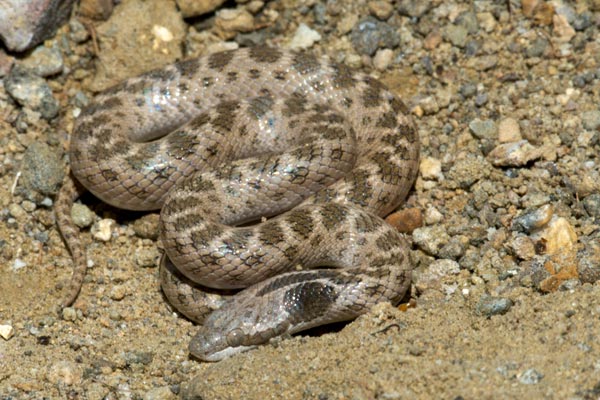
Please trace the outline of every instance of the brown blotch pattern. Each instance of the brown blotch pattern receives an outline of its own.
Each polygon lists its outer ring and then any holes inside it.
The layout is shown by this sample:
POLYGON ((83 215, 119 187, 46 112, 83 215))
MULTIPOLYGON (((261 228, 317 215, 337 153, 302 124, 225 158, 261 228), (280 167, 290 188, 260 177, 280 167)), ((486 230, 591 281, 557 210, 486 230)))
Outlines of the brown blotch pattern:
POLYGON ((208 65, 211 69, 219 71, 223 70, 227 66, 228 66, 234 57, 235 53, 231 51, 222 52, 214 53, 208 56, 208 65))
POLYGON ((278 49, 267 47, 261 46, 251 47, 249 54, 250 58, 255 61, 259 63, 274 63, 281 59, 283 53, 278 49))

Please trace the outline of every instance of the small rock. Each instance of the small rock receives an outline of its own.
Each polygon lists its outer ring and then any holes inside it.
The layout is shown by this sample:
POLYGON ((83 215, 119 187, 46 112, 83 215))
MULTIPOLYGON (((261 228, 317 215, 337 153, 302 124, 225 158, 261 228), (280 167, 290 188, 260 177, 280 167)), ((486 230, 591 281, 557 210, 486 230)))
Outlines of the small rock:
POLYGON ((288 46, 291 49, 295 50, 302 49, 306 49, 312 47, 315 42, 321 40, 321 35, 317 31, 310 28, 302 22, 298 27, 288 46))
POLYGON ((112 236, 112 229, 116 222, 112 219, 103 219, 92 225, 91 232, 93 237, 97 240, 101 241, 106 242, 110 240, 112 236))
POLYGON ((80 228, 86 228, 90 226, 94 221, 95 215, 87 206, 79 203, 74 203, 71 212, 71 217, 74 224, 80 228))
POLYGON ((352 30, 351 37, 351 42, 358 53, 373 56, 379 48, 388 48, 393 49, 400 43, 400 37, 395 28, 386 23, 369 16, 359 21, 352 30))
POLYGON ((40 112, 44 118, 50 120, 58 115, 59 108, 59 104, 53 96, 52 91, 44 79, 21 67, 14 67, 4 81, 5 88, 12 98, 22 106, 40 112))
POLYGON ((66 321, 70 321, 72 322, 76 321, 78 317, 76 309, 73 307, 66 307, 62 309, 62 319, 66 321))
POLYGON ((113 9, 113 0, 80 0, 78 10, 80 14, 86 17, 98 20, 107 20, 112 13, 113 9))
POLYGON ((440 111, 440 107, 435 96, 429 96, 425 96, 420 99, 419 104, 423 111, 425 115, 433 115, 440 111))
POLYGON ((495 28, 497 24, 496 20, 493 14, 489 12, 483 12, 477 14, 477 17, 479 21, 479 25, 488 33, 492 32, 495 28))
POLYGON ((447 40, 455 46, 460 48, 464 48, 466 44, 468 36, 468 31, 465 27, 458 25, 450 24, 446 27, 444 36, 447 40))
POLYGON ((253 31, 255 27, 254 18, 249 12, 243 9, 223 9, 217 12, 215 20, 215 27, 225 32, 249 32, 253 31))
POLYGON ((428 33, 424 41, 424 45, 425 49, 430 50, 437 48, 442 41, 442 35, 436 30, 435 30, 428 33))
POLYGON ((429 289, 440 289, 443 278, 450 275, 457 275, 460 271, 460 265, 455 261, 447 259, 442 259, 433 261, 426 269, 426 270, 419 275, 415 283, 417 288, 421 293, 429 289))
POLYGON ((593 131, 600 128, 600 111, 598 110, 589 111, 583 112, 581 117, 584 129, 591 131, 593 131))
POLYGON ((373 64, 376 69, 380 71, 386 70, 390 65, 392 61, 393 57, 393 51, 389 49, 378 49, 373 59, 373 64))
POLYGON ((13 263, 12 268, 13 271, 17 271, 27 266, 27 263, 21 259, 19 258, 15 258, 13 263))
POLYGON ((423 179, 434 180, 443 180, 443 176, 441 168, 442 164, 440 160, 430 157, 426 157, 421 160, 419 167, 420 174, 423 179))
POLYGON ((542 228, 550 221, 553 215, 554 208, 551 204, 547 204, 534 210, 527 210, 513 220, 511 228, 514 231, 529 233, 542 228))
POLYGON ((412 236, 415 243, 418 247, 428 254, 436 256, 443 247, 450 241, 450 237, 443 226, 433 226, 431 227, 423 227, 415 229, 412 236))
POLYGON ((468 155, 466 158, 458 160, 447 173, 447 182, 452 187, 459 187, 465 189, 469 188, 478 181, 487 177, 491 172, 491 167, 488 161, 484 158, 480 156, 468 155))
POLYGON ((27 212, 19 205, 15 203, 11 203, 8 207, 9 215, 13 217, 18 221, 23 221, 27 216, 27 212))
POLYGON ((429 11, 433 6, 433 2, 430 0, 398 0, 394 2, 396 8, 400 14, 414 18, 419 18, 429 11))
POLYGON ((21 64, 24 68, 41 77, 51 76, 62 72, 64 66, 62 54, 57 47, 51 47, 39 46, 26 58, 25 58, 21 64))
POLYGON ((527 236, 521 235, 517 235, 509 244, 509 246, 517 257, 522 260, 530 260, 536 255, 535 248, 533 241, 527 236))
POLYGON ((527 384, 529 385, 533 384, 537 384, 543 379, 544 375, 534 369, 528 369, 518 376, 518 380, 523 384, 527 384))
POLYGON ((565 254, 574 251, 574 247, 578 239, 574 228, 564 217, 554 217, 550 221, 545 228, 535 234, 542 239, 545 246, 545 254, 551 255, 560 253, 565 254))
POLYGON ((494 166, 509 167, 518 167, 526 165, 529 162, 537 159, 541 157, 544 150, 533 146, 526 140, 522 140, 520 141, 502 144, 496 147, 489 153, 487 157, 494 166))
POLYGON ((600 194, 591 194, 584 199, 582 203, 587 213, 593 218, 600 221, 600 194))
POLYGON ((161 256, 161 254, 156 247, 150 247, 148 248, 144 247, 136 249, 135 254, 135 261, 137 265, 144 268, 157 267, 158 265, 158 261, 161 256))
POLYGON ((4 340, 8 340, 13 337, 14 333, 14 329, 12 325, 3 324, 1 325, 0 326, 0 335, 4 340))
POLYGON ((548 40, 542 37, 538 37, 526 48, 525 53, 529 58, 540 57, 544 55, 550 44, 548 40))
POLYGON ((478 314, 489 318, 494 315, 502 315, 509 311, 514 304, 512 300, 507 298, 501 297, 495 297, 484 295, 480 300, 477 305, 476 309, 478 314))
POLYGON ((123 354, 122 357, 127 365, 139 364, 146 365, 150 364, 153 359, 153 352, 137 351, 131 351, 123 354))
POLYGON ((522 140, 522 138, 518 121, 512 118, 505 118, 499 122, 498 127, 498 139, 500 143, 516 142, 522 140))
POLYGON ((411 233, 417 228, 421 227, 423 223, 422 212, 417 208, 407 208, 393 213, 386 217, 386 221, 400 232, 405 233, 411 233))
POLYGON ((136 235, 141 238, 148 239, 157 240, 159 233, 159 225, 160 215, 156 213, 147 214, 140 218, 134 222, 132 227, 136 235))
POLYGON ((48 195, 56 194, 61 185, 64 178, 64 169, 58 153, 55 149, 42 142, 34 142, 26 149, 21 165, 21 183, 26 190, 48 195))
POLYGON ((436 208, 432 206, 429 206, 425 211, 425 223, 428 225, 433 225, 439 223, 443 220, 444 217, 442 213, 436 208))
POLYGON ((181 12, 184 18, 187 18, 202 15, 211 12, 215 10, 225 2, 225 0, 176 0, 177 5, 181 12))
POLYGON ((76 19, 72 19, 69 23, 70 33, 70 38, 76 43, 83 43, 88 40, 90 36, 89 32, 81 22, 76 19))
POLYGON ((177 397, 171 390, 168 386, 163 386, 161 387, 154 388, 146 392, 143 396, 143 400, 176 400, 177 397))
POLYGON ((125 298, 128 294, 128 290, 126 286, 124 285, 114 285, 110 290, 109 296, 112 300, 119 301, 120 301, 125 298))
POLYGON ((469 122, 469 128, 473 135, 479 139, 495 139, 498 134, 498 129, 494 121, 490 120, 481 120, 477 118, 469 122))
POLYGON ((368 6, 370 13, 380 20, 387 20, 391 15, 393 11, 393 6, 389 2, 380 0, 378 1, 372 1, 368 3, 368 6))
POLYGON ((75 363, 68 361, 58 361, 50 366, 46 376, 47 381, 54 385, 66 386, 79 385, 82 379, 82 373, 79 366, 75 363))
POLYGON ((71 10, 75 0, 29 0, 24 4, 23 0, 4 0, 0 9, 0 37, 8 49, 18 52, 22 52, 32 48, 54 35, 57 29, 65 23, 71 14, 71 10))
POLYGON ((553 27, 553 31, 554 35, 557 39, 558 42, 565 43, 569 42, 575 35, 576 33, 574 29, 563 15, 556 14, 552 16, 553 27))

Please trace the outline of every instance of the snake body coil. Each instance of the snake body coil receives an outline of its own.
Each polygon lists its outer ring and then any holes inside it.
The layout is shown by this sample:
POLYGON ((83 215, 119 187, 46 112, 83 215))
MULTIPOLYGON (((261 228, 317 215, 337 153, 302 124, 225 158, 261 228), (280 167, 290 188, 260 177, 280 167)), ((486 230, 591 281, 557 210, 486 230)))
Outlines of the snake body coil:
MULTIPOLYGON (((98 95, 76 122, 70 146, 71 171, 78 181, 100 199, 117 207, 134 210, 161 209, 161 239, 166 253, 161 266, 162 287, 170 302, 184 314, 203 325, 190 345, 190 352, 203 360, 217 360, 280 335, 355 317, 381 301, 399 302, 409 286, 411 270, 406 243, 397 232, 380 218, 401 204, 415 179, 419 153, 418 135, 403 103, 378 81, 320 57, 275 49, 258 47, 220 53, 182 62, 126 81, 98 95), (233 290, 247 288, 224 300, 213 289, 233 290)), ((69 304, 77 296, 85 269, 85 257, 69 215, 70 205, 81 191, 76 182, 67 180, 57 202, 57 217, 76 264, 69 304)))

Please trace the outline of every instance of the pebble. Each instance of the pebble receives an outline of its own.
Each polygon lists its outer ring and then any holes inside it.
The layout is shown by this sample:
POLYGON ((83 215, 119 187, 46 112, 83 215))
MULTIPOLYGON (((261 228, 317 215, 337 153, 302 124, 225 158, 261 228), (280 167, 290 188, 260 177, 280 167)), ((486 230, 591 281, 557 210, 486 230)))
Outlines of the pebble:
POLYGON ((0 324, 0 335, 4 340, 8 340, 12 338, 14 335, 14 329, 12 325, 4 324, 0 324))
POLYGON ((460 271, 460 265, 455 261, 447 259, 440 259, 432 262, 423 272, 419 274, 415 284, 417 288, 421 293, 429 289, 440 289, 443 278, 450 275, 457 275, 460 271))
POLYGON ((450 241, 450 237, 443 226, 434 226, 430 227, 422 227, 414 230, 412 236, 415 243, 419 248, 428 254, 436 256, 445 245, 450 241))
POLYGON ((113 285, 110 290, 109 297, 113 300, 117 301, 121 301, 123 299, 128 295, 129 291, 125 285, 113 285))
POLYGON ((552 18, 553 25, 553 29, 552 31, 553 35, 557 40, 559 42, 565 43, 570 41, 574 37, 576 33, 574 28, 570 25, 567 19, 563 15, 555 14, 552 18))
POLYGON ((393 10, 393 6, 389 2, 380 0, 378 1, 372 1, 368 3, 368 7, 371 14, 380 20, 385 20, 389 19, 392 14, 393 10))
POLYGON ((489 12, 483 12, 477 14, 477 19, 478 17, 479 24, 484 31, 488 33, 492 32, 496 28, 497 24, 496 20, 493 14, 489 12))
POLYGON ((13 263, 12 268, 13 271, 17 271, 27 266, 27 263, 21 259, 19 258, 15 258, 13 263))
POLYGON ((550 44, 546 38, 541 37, 537 37, 525 50, 525 54, 530 58, 540 57, 544 55, 550 44))
POLYGON ((509 246, 517 257, 522 260, 530 260, 536 255, 534 243, 529 236, 521 235, 517 235, 509 242, 509 246))
POLYGON ((401 233, 410 233, 423 225, 423 219, 421 211, 417 208, 406 208, 393 213, 386 217, 386 222, 387 222, 394 227, 401 233))
POLYGON ((18 66, 13 68, 9 74, 4 80, 5 87, 10 96, 20 105, 40 112, 44 118, 50 120, 58 115, 59 108, 59 104, 53 96, 52 91, 44 79, 23 68, 18 66))
POLYGON ((159 225, 160 215, 157 213, 150 213, 152 214, 147 214, 133 222, 132 228, 136 235, 141 238, 146 239, 150 239, 154 240, 158 239, 159 233, 159 225))
POLYGON ((393 51, 389 49, 378 49, 373 59, 373 64, 376 69, 380 71, 386 70, 390 65, 392 61, 393 57, 393 51))
POLYGON ((444 177, 442 173, 442 165, 441 161, 432 157, 426 157, 421 159, 419 166, 419 170, 422 178, 429 180, 437 180, 441 181, 444 177))
POLYGON ((43 46, 39 46, 26 58, 25 58, 21 64, 24 68, 41 77, 49 76, 61 73, 64 67, 63 57, 59 49, 55 46, 49 47, 43 46))
POLYGON ((583 112, 581 116, 582 122, 584 129, 588 130, 593 131, 600 128, 600 110, 593 110, 589 111, 583 112))
POLYGON ((433 6, 432 0, 396 0, 395 3, 396 8, 400 14, 414 18, 419 18, 429 11, 433 6))
POLYGON ((22 52, 32 48, 54 35, 57 29, 67 21, 71 14, 71 10, 75 0, 54 1, 42 0, 4 0, 0 9, 0 37, 8 49, 17 52, 22 52))
POLYGON ((459 188, 468 189, 476 182, 487 177, 491 172, 491 167, 488 161, 484 158, 480 156, 468 155, 466 158, 458 160, 447 173, 447 182, 452 186, 458 185, 459 188))
POLYGON ((144 365, 148 365, 152 362, 154 354, 148 351, 130 351, 123 353, 122 357, 126 365, 140 364, 144 365))
POLYGON ((296 50, 305 49, 309 48, 313 46, 315 42, 321 40, 321 35, 317 31, 312 29, 305 24, 301 23, 295 32, 293 37, 288 46, 291 49, 296 50))
POLYGON ((113 9, 113 0, 80 0, 79 5, 78 11, 82 16, 98 20, 107 20, 112 13, 113 9))
POLYGON ((215 20, 215 27, 225 32, 235 33, 238 32, 248 32, 253 31, 255 27, 254 18, 249 12, 243 9, 223 9, 217 12, 215 20))
POLYGON ((85 27, 80 21, 76 19, 72 19, 69 23, 70 32, 69 37, 76 43, 83 43, 89 39, 90 37, 89 31, 85 27))
POLYGON ((553 217, 550 221, 543 229, 536 233, 536 237, 539 236, 543 241, 545 248, 544 253, 549 255, 560 254, 564 255, 574 251, 578 238, 575 230, 568 220, 562 217, 553 217))
POLYGON ((215 10, 223 4, 226 0, 176 0, 177 5, 182 14, 184 18, 187 18, 202 15, 211 12, 215 10))
POLYGON ((369 16, 360 20, 353 28, 350 36, 353 46, 358 53, 370 56, 373 56, 379 48, 387 48, 394 49, 400 42, 400 37, 395 28, 384 22, 380 21, 373 17, 369 16))
POLYGON ((505 118, 499 122, 498 127, 498 141, 501 143, 505 143, 514 142, 522 140, 519 123, 516 119, 512 118, 505 118))
POLYGON ((135 254, 134 256, 136 264, 141 267, 145 268, 158 267, 158 261, 161 256, 160 251, 155 247, 144 247, 135 249, 135 254))
POLYGON ((476 306, 476 310, 478 314, 489 318, 494 315, 502 315, 509 311, 514 304, 514 303, 511 299, 502 297, 495 297, 487 295, 484 295, 480 300, 476 306))
POLYGON ((50 366, 46 375, 47 381, 57 386, 61 386, 66 385, 66 386, 79 385, 82 379, 82 372, 79 365, 73 362, 67 361, 58 361, 50 366))
POLYGON ((595 193, 588 196, 582 202, 584 207, 586 211, 590 216, 600 222, 600 194, 595 193))
POLYGON ((27 212, 19 205, 15 203, 11 203, 8 207, 9 215, 13 217, 18 221, 23 221, 27 216, 27 212))
POLYGON ((537 384, 543 379, 544 375, 536 370, 534 369, 528 369, 522 373, 518 375, 518 380, 523 384, 531 385, 533 384, 537 384))
POLYGON ((171 390, 168 386, 163 386, 161 387, 154 388, 146 392, 143 396, 143 400, 176 400, 177 397, 171 390))
POLYGON ((520 167, 525 165, 531 161, 538 159, 542 156, 543 150, 532 145, 526 140, 520 140, 520 141, 501 144, 496 147, 489 153, 487 157, 494 166, 509 167, 520 167))
POLYGON ((78 318, 77 312, 75 308, 73 307, 66 307, 62 309, 62 319, 66 321, 70 321, 73 322, 77 320, 78 318))
POLYGON ((86 205, 78 203, 74 203, 71 210, 71 217, 74 224, 80 228, 86 228, 90 226, 94 221, 95 215, 86 205))
POLYGON ((101 219, 101 220, 93 224, 91 229, 91 233, 94 239, 101 241, 106 242, 110 240, 112 236, 112 229, 116 222, 112 219, 101 219))
POLYGON ((424 214, 425 214, 424 220, 427 225, 433 225, 442 222, 442 221, 444 217, 442 213, 436 208, 432 206, 428 206, 430 207, 427 207, 424 214))
POLYGON ((498 128, 493 120, 482 120, 477 118, 469 122, 469 128, 475 137, 479 139, 495 139, 498 134, 498 128))
POLYGON ((464 48, 467 42, 468 34, 468 30, 463 26, 459 25, 449 24, 446 28, 444 32, 444 38, 455 46, 460 48, 464 48))
POLYGON ((20 182, 26 190, 36 192, 45 195, 53 195, 57 193, 61 185, 64 178, 64 169, 57 150, 42 142, 33 142, 25 151, 21 165, 21 178, 20 182))
POLYGON ((550 204, 546 204, 534 210, 527 210, 523 213, 514 219, 513 219, 511 228, 513 231, 530 233, 543 227, 549 223, 554 213, 554 207, 550 204))

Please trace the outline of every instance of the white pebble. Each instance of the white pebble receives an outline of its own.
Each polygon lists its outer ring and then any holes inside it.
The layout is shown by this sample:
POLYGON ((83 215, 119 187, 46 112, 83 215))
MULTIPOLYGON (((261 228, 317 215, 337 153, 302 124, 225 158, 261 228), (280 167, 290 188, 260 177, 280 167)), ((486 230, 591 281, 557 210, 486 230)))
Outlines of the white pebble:
POLYGON ((97 240, 101 241, 106 242, 110 240, 112 236, 112 228, 116 222, 111 219, 102 219, 93 225, 91 229, 92 236, 97 240))
POLYGON ((321 35, 317 31, 310 28, 306 24, 301 23, 298 27, 291 41, 288 46, 291 49, 305 49, 310 47, 317 41, 321 40, 321 35))
POLYGON ((14 335, 14 328, 10 325, 0 325, 0 335, 3 339, 8 340, 14 335))

